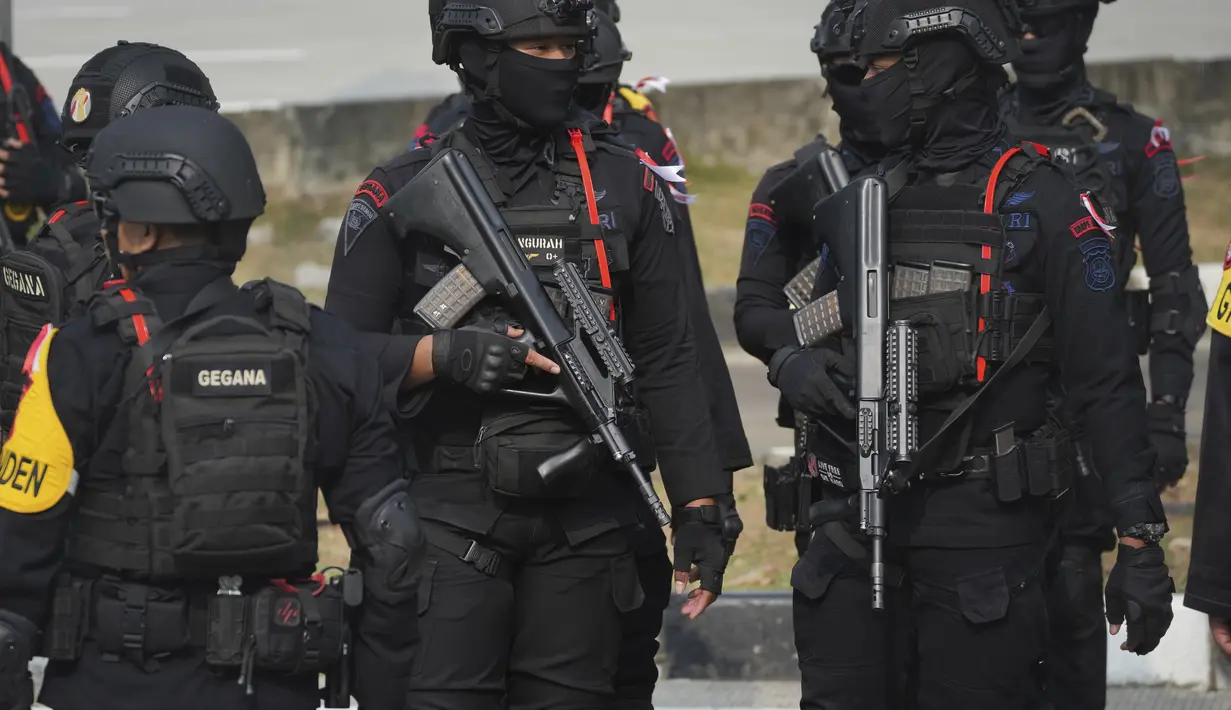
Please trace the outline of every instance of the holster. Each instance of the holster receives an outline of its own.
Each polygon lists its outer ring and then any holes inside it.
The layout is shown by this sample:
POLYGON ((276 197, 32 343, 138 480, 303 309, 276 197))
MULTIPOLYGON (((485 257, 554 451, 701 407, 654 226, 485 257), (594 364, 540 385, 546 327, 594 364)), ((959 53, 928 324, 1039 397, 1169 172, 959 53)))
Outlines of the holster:
MULTIPOLYGON (((978 449, 963 459, 961 468, 953 473, 930 477, 944 479, 991 480, 997 500, 1007 503, 1020 500, 1024 497, 1055 498, 1066 492, 1071 484, 1075 450, 1070 436, 1063 428, 1050 424, 1035 432, 1028 440, 1011 439, 1012 445, 1002 444, 990 449, 978 449)), ((1012 437, 1012 427, 1003 427, 995 432, 1002 437, 1012 437)))
POLYGON ((763 470, 763 484, 766 506, 766 523, 769 528, 778 531, 787 531, 794 532, 811 530, 811 525, 806 516, 800 516, 801 502, 805 511, 811 502, 813 477, 807 473, 807 459, 794 456, 784 466, 778 467, 766 465, 763 470))

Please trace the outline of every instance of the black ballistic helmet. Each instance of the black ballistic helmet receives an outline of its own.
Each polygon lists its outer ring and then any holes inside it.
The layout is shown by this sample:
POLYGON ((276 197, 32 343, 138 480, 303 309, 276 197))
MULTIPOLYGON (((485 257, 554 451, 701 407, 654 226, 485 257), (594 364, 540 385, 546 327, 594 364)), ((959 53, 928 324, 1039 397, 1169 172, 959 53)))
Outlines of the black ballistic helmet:
POLYGON ((62 145, 82 158, 95 136, 112 121, 129 116, 139 109, 157 106, 188 105, 217 110, 219 105, 209 80, 197 65, 178 51, 154 44, 121 42, 102 51, 83 65, 71 84, 62 114, 62 145))
POLYGON ((465 35, 475 35, 495 42, 556 37, 587 39, 593 35, 595 0, 479 0, 475 2, 459 2, 455 0, 429 0, 429 18, 432 26, 433 60, 436 64, 458 64, 457 48, 460 41, 465 35))
POLYGON ((849 54, 864 68, 874 56, 905 51, 918 43, 939 36, 960 37, 984 63, 999 65, 1009 63, 1018 55, 1017 39, 1021 31, 1021 21, 1013 0, 834 0, 825 10, 811 48, 823 61, 849 54))
POLYGON ((170 106, 157 111, 143 111, 106 127, 96 136, 86 160, 86 171, 95 208, 105 220, 112 219, 160 225, 213 224, 254 219, 264 212, 265 194, 250 146, 238 127, 224 116, 202 107, 170 106))
POLYGON ((1068 12, 1077 10, 1097 8, 1100 3, 1108 4, 1116 0, 1016 0, 1018 9, 1023 17, 1036 16, 1068 12))
POLYGON ((614 23, 619 23, 621 18, 621 12, 617 0, 595 0, 595 9, 600 12, 608 16, 614 23))
POLYGON ((624 63, 632 59, 632 54, 625 45, 614 20, 600 11, 595 13, 595 33, 584 59, 583 69, 579 81, 580 85, 612 85, 618 83, 624 63))

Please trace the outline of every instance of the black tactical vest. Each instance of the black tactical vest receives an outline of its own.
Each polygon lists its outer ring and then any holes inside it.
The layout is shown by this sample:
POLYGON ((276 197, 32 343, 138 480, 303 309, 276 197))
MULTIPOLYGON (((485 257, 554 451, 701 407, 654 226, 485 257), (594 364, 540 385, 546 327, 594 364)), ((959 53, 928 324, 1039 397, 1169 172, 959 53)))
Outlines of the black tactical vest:
POLYGON ((115 418, 127 425, 126 447, 118 462, 112 457, 96 457, 77 494, 79 507, 70 532, 69 559, 139 580, 174 581, 215 578, 222 574, 269 578, 299 573, 316 562, 316 485, 309 465, 315 399, 307 375, 310 310, 300 292, 267 279, 244 287, 254 300, 258 317, 201 315, 211 307, 237 293, 228 278, 209 284, 190 304, 184 316, 164 325, 150 301, 122 283, 112 285, 91 302, 88 313, 98 331, 115 330, 133 349, 124 375, 123 397, 115 418))
MULTIPOLYGON (((1005 271, 1015 264, 999 208, 1007 195, 1031 173, 1039 157, 1029 149, 1000 162, 985 185, 905 186, 893 197, 889 212, 890 320, 911 320, 918 335, 918 387, 920 409, 946 415, 982 388, 1015 350, 1046 306, 1042 293, 1029 291, 1030 284, 1012 284, 1005 271)), ((1026 351, 1024 363, 1051 361, 1051 338, 1046 336, 1026 351)), ((921 432, 925 439, 933 435, 925 426, 921 432)))
MULTIPOLYGON (((614 296, 627 276, 630 258, 628 238, 623 224, 616 223, 623 214, 617 208, 628 206, 616 204, 617 196, 591 184, 596 204, 592 213, 586 197, 586 181, 570 135, 555 145, 556 205, 509 207, 510 198, 498 187, 491 164, 459 131, 429 146, 433 155, 447 148, 459 149, 470 159, 525 255, 565 319, 563 296, 555 286, 552 268, 560 259, 575 264, 588 285, 600 309, 614 317, 611 324, 618 330, 619 305, 614 296)), ((413 314, 414 307, 432 287, 460 262, 460 258, 446 251, 443 244, 430 241, 418 246, 418 251, 408 259, 403 302, 400 315, 404 332, 423 333, 424 327, 413 314)), ((620 148, 592 140, 588 132, 572 128, 585 153, 592 158, 598 148, 620 153, 620 148)), ((485 310, 486 302, 474 311, 485 310)))
POLYGON ((11 252, 0 257, 0 406, 0 433, 7 432, 11 426, 26 380, 23 369, 26 356, 36 337, 46 323, 57 327, 83 311, 92 294, 101 286, 107 272, 107 262, 101 240, 87 246, 74 239, 72 228, 74 222, 95 219, 88 204, 81 201, 54 212, 27 250, 11 252))

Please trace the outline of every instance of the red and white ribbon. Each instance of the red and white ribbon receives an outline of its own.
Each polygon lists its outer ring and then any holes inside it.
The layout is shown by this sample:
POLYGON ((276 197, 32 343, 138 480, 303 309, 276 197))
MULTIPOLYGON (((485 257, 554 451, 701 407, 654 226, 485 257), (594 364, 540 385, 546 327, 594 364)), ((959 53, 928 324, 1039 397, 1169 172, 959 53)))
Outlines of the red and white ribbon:
POLYGON ((653 90, 662 93, 666 93, 670 80, 665 77, 646 77, 640 80, 634 85, 634 89, 639 92, 644 92, 647 90, 653 90))
POLYGON ((1081 202, 1098 226, 1111 237, 1116 227, 1106 223, 1098 213, 1094 206, 1089 191, 1081 194, 1080 198, 1081 202))

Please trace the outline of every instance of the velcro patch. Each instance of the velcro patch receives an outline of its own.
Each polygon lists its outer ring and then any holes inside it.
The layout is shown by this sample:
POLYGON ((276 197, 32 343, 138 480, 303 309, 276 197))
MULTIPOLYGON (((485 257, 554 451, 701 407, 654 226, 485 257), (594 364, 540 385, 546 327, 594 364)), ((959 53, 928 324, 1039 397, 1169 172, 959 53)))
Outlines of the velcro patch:
POLYGON ((0 274, 3 278, 3 283, 6 290, 21 298, 31 299, 45 302, 49 301, 45 283, 41 273, 18 268, 10 264, 4 264, 0 269, 0 274))
POLYGON ((19 403, 11 433, 0 454, 0 508, 22 514, 36 514, 50 509, 67 495, 75 492, 77 476, 71 443, 54 408, 47 376, 47 363, 50 344, 58 331, 48 328, 36 339, 27 358, 26 372, 30 382, 19 403))
POLYGON ((1087 216, 1070 225, 1070 230, 1074 238, 1078 238, 1089 232, 1100 230, 1093 217, 1087 216))
POLYGON ((386 189, 378 182, 374 180, 366 180, 361 184, 356 192, 356 196, 367 194, 370 197, 377 208, 382 207, 388 200, 388 195, 386 189))
POLYGON ((672 214, 672 209, 660 184, 655 188, 655 197, 659 203, 663 226, 665 232, 670 235, 675 235, 673 212, 672 214))
POLYGON ((1153 171, 1153 183, 1152 188, 1155 195, 1162 199, 1172 199, 1179 195, 1181 190, 1181 181, 1177 159, 1173 152, 1167 151, 1157 155, 1150 161, 1153 171))
POLYGON ((272 362, 267 359, 241 359, 230 358, 225 362, 211 363, 207 365, 196 365, 192 380, 192 392, 195 397, 220 397, 267 396, 271 394, 272 362))
POLYGON ((643 183, 643 188, 648 192, 653 192, 656 183, 654 174, 648 166, 644 166, 643 183))
POLYGON ((774 211, 771 206, 759 203, 753 203, 750 208, 749 219, 759 219, 764 220, 776 227, 777 225, 774 211))
POLYGON ((561 237, 520 236, 518 241, 527 259, 532 266, 548 266, 553 264, 563 257, 564 241, 561 237))
POLYGON ((362 197, 357 197, 352 200, 343 222, 344 256, 349 254, 358 239, 370 224, 377 219, 378 214, 375 208, 362 197))
POLYGON ((1025 192, 1016 192, 1009 196, 1005 201, 1005 205, 1009 207, 1015 207, 1024 203, 1035 196, 1035 191, 1027 191, 1025 192))
POLYGON ((1087 287, 1093 291, 1107 291, 1113 288, 1116 282, 1114 266, 1112 261, 1110 240, 1105 237, 1095 237, 1082 242, 1081 246, 1084 262, 1084 274, 1087 287))
POLYGON ((1013 212, 1002 214, 1002 223, 1006 230, 1014 231, 1033 230, 1035 226, 1034 212, 1013 212))

